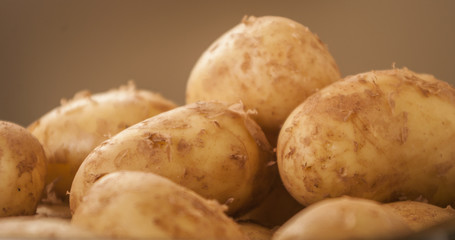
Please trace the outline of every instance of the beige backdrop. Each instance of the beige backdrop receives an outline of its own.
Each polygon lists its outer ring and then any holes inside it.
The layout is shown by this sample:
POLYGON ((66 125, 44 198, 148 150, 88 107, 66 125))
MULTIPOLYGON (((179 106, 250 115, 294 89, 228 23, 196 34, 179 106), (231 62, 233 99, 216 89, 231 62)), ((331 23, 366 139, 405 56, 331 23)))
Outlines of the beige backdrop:
POLYGON ((151 1, 84 0, 80 1, 0 0, 0 101, 0 119, 27 125, 59 104, 60 98, 69 98, 79 90, 88 89, 93 92, 104 91, 124 83, 129 79, 134 79, 139 87, 156 91, 179 104, 183 104, 187 77, 196 60, 212 41, 239 22, 244 15, 277 15, 287 17, 306 25, 326 43, 337 62, 343 75, 378 69, 390 68, 394 61, 399 68, 405 66, 415 71, 431 73, 441 79, 455 84, 455 1, 430 0, 382 1, 354 0, 348 1, 151 1))

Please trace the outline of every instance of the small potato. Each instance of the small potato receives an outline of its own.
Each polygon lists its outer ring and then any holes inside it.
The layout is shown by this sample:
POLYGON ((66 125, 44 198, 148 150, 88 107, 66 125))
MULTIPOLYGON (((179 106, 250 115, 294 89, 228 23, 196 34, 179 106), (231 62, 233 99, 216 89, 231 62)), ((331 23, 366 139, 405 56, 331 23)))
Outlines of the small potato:
POLYGON ((381 71, 373 71, 346 77, 345 79, 332 84, 311 96, 295 109, 286 121, 280 133, 277 149, 277 158, 280 175, 286 188, 302 205, 309 205, 325 198, 346 195, 386 202, 401 200, 413 200, 422 197, 432 204, 444 207, 455 202, 455 146, 455 89, 445 82, 432 78, 427 75, 419 75, 407 69, 392 69, 381 71))
POLYGON ((34 215, 45 185, 46 163, 46 159, 44 151, 39 141, 29 132, 23 127, 16 124, 4 121, 0 121, 0 217, 22 215, 34 215))
POLYGON ((116 89, 92 95, 87 91, 78 93, 70 101, 62 101, 62 105, 49 112, 32 124, 28 128, 42 143, 49 161, 46 180, 46 184, 52 184, 57 198, 63 200, 67 200, 67 193, 70 189, 74 176, 81 163, 88 154, 92 150, 103 141, 124 129, 147 118, 176 107, 176 105, 157 94, 144 90, 137 90, 131 81, 129 84, 116 89))
POLYGON ((444 222, 450 219, 455 218, 455 210, 449 206, 445 208, 443 208, 430 204, 422 202, 412 201, 399 201, 390 203, 384 205, 389 207, 394 213, 402 218, 404 222, 406 222, 411 229, 418 232, 430 227, 444 222))
POLYGON ((119 171, 105 176, 95 183, 79 206, 72 218, 72 224, 89 230, 106 237, 123 238, 154 239, 206 239, 243 240, 247 239, 237 224, 224 213, 225 208, 212 200, 207 200, 193 192, 163 177, 152 173, 128 171, 119 171))
POLYGON ((271 239, 273 234, 273 230, 255 223, 249 222, 238 222, 241 231, 247 236, 249 240, 269 240, 271 239))
POLYGON ((292 110, 311 94, 340 78, 338 67, 328 50, 321 40, 306 27, 299 23, 287 18, 275 16, 265 16, 261 17, 245 17, 240 24, 228 31, 213 43, 202 55, 194 66, 187 82, 186 97, 186 104, 202 100, 219 100, 233 103, 241 100, 248 109, 255 109, 258 113, 254 118, 269 138, 272 145, 276 147, 276 141, 280 127, 292 110))
POLYGON ((98 178, 108 173, 120 170, 137 170, 156 173, 169 178, 173 181, 188 188, 209 199, 217 199, 221 204, 226 203, 229 208, 228 213, 233 215, 240 212, 245 211, 262 200, 269 191, 277 173, 276 167, 268 165, 274 161, 272 149, 259 126, 248 116, 241 103, 230 105, 219 102, 200 102, 183 106, 161 114, 143 121, 125 130, 103 143, 88 155, 80 167, 74 179, 70 196, 70 205, 73 212, 77 209, 78 205, 87 191, 98 178))
POLYGON ((0 239, 97 239, 95 234, 88 231, 72 225, 69 220, 58 218, 48 218, 29 216, 25 217, 9 217, 0 219, 0 239))
POLYGON ((386 239, 386 237, 393 237, 402 236, 409 233, 410 231, 406 224, 388 208, 375 201, 348 197, 340 197, 338 198, 326 199, 310 206, 304 209, 293 217, 275 232, 272 240, 312 240, 316 239, 321 240, 360 239, 386 239))

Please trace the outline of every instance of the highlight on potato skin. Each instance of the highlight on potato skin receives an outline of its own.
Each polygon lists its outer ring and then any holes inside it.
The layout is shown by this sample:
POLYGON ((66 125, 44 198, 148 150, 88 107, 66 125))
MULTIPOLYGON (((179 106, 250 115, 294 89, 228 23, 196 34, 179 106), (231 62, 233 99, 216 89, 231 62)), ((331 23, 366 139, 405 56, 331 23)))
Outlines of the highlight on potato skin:
POLYGON ((302 204, 309 205, 325 198, 347 195, 387 202, 401 200, 425 199, 429 203, 443 207, 455 202, 455 163, 455 149, 452 144, 455 140, 455 90, 447 83, 425 75, 419 75, 407 69, 393 69, 381 71, 373 71, 346 77, 345 79, 332 84, 311 96, 293 111, 286 121, 280 133, 277 149, 277 159, 280 175, 288 191, 302 204))
POLYGON ((94 184, 78 207, 72 218, 72 224, 105 237, 146 239, 209 239, 242 240, 248 239, 240 229, 237 223, 225 214, 226 207, 213 200, 208 200, 188 189, 175 183, 164 177, 148 172, 118 171, 104 176, 94 184))
MULTIPOLYGON (((51 189, 51 193, 61 200, 68 200, 67 193, 70 189, 73 178, 82 161, 100 143, 128 127, 145 119, 176 107, 174 103, 164 98, 160 95, 146 90, 138 89, 131 80, 127 85, 107 91, 93 94, 87 91, 82 91, 76 94, 72 100, 62 100, 61 106, 55 108, 30 125, 27 129, 37 137, 44 147, 48 160, 46 183, 51 189)), ((52 198, 50 195, 45 198, 52 198)))
POLYGON ((70 209, 74 212, 88 190, 97 179, 108 173, 119 170, 137 170, 156 173, 169 178, 175 182, 188 188, 209 199, 215 199, 222 204, 226 204, 229 208, 227 212, 233 215, 246 211, 264 198, 270 190, 271 186, 277 175, 277 171, 272 150, 262 130, 249 116, 248 112, 241 103, 231 104, 215 101, 192 103, 176 108, 143 121, 125 130, 106 141, 91 152, 83 162, 76 175, 73 182, 70 195, 70 209))
POLYGON ((233 103, 241 100, 247 108, 256 110, 258 113, 254 118, 264 131, 272 145, 276 147, 276 139, 281 126, 291 111, 307 97, 330 83, 339 80, 340 76, 338 66, 323 42, 305 26, 288 18, 275 16, 269 16, 255 17, 244 17, 243 21, 228 31, 211 44, 198 60, 192 70, 188 79, 186 93, 186 103, 190 103, 203 100, 219 100, 233 103))
POLYGON ((0 239, 100 239, 97 235, 89 231, 80 228, 71 224, 70 220, 56 217, 21 216, 16 217, 0 218, 0 239))
POLYGON ((0 217, 24 215, 31 215, 35 214, 45 184, 46 164, 46 157, 43 148, 38 140, 29 132, 23 127, 17 124, 5 121, 0 121, 0 217))

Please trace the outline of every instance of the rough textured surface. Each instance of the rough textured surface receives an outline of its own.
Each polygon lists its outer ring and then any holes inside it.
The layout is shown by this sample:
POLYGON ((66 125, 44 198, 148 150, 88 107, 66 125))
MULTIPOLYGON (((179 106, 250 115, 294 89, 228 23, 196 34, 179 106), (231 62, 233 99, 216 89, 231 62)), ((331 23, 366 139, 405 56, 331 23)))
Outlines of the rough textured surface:
POLYGON ((455 218, 455 210, 450 206, 443 208, 430 204, 422 202, 414 201, 399 201, 395 202, 389 203, 384 206, 390 207, 394 213, 402 218, 404 222, 406 222, 411 229, 417 232, 451 219, 455 218))
POLYGON ((227 32, 218 39, 204 52, 195 65, 187 82, 186 99, 187 103, 203 100, 210 100, 215 99, 230 102, 242 101, 247 108, 257 110, 258 114, 254 118, 263 129, 271 143, 275 146, 277 136, 282 123, 293 109, 311 94, 340 78, 340 74, 337 65, 326 47, 316 35, 303 25, 287 18, 270 16, 262 17, 245 17, 242 22, 227 32))
POLYGON ((76 93, 73 99, 67 100, 63 99, 60 106, 45 114, 38 120, 27 127, 40 141, 44 147, 48 160, 48 173, 46 177, 46 184, 51 185, 57 197, 64 200, 68 198, 67 193, 70 189, 75 174, 81 163, 89 153, 93 149, 102 142, 128 127, 145 119, 176 107, 176 105, 157 94, 144 90, 137 89, 131 81, 128 85, 93 95, 87 91, 76 93))
POLYGON ((221 203, 229 203, 229 214, 235 214, 246 210, 264 198, 270 189, 276 175, 276 169, 268 164, 274 160, 272 151, 263 132, 248 116, 246 111, 239 111, 244 107, 240 103, 231 105, 219 102, 200 102, 183 106, 143 121, 123 131, 95 148, 84 161, 76 174, 71 191, 70 202, 72 211, 74 211, 86 192, 95 181, 107 173, 119 170, 137 170, 156 173, 169 178, 173 181, 191 189, 204 197, 217 200, 221 203))
POLYGON ((106 237, 150 239, 222 239, 243 240, 247 239, 235 222, 224 213, 225 207, 212 200, 207 200, 193 192, 161 176, 151 173, 128 171, 120 171, 109 174, 97 181, 89 191, 74 214, 72 220, 72 224, 89 230, 106 237))
POLYGON ((0 217, 6 216, 25 215, 31 215, 35 213, 39 201, 44 187, 44 180, 46 172, 46 159, 44 151, 39 141, 24 128, 13 123, 0 121, 0 217))
POLYGON ((394 69, 382 71, 374 71, 347 77, 343 80, 333 84, 310 97, 291 114, 285 123, 279 137, 277 152, 279 170, 283 181, 289 192, 305 206, 325 198, 346 195, 362 197, 384 202, 389 201, 423 198, 434 204, 444 207, 455 202, 455 194, 452 189, 455 184, 455 149, 452 144, 455 140, 455 90, 448 84, 428 75, 420 75, 406 69, 394 69))

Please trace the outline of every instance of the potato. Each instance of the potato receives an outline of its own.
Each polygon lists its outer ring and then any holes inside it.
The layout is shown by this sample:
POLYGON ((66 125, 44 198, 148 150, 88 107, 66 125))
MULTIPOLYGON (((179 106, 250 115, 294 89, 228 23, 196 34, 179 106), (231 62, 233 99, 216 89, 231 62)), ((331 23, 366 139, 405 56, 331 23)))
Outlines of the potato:
POLYGON ((304 208, 301 204, 294 199, 287 191, 280 180, 278 178, 269 194, 265 199, 252 209, 237 219, 241 221, 251 221, 262 225, 267 227, 272 228, 280 226, 301 210, 304 208))
POLYGON ((161 176, 152 173, 128 171, 118 171, 105 176, 95 183, 77 209, 72 218, 72 224, 97 233, 102 236, 120 238, 159 239, 233 239, 238 240, 247 239, 240 230, 238 225, 224 213, 225 207, 212 200, 206 200, 192 191, 181 186, 161 176))
POLYGON ((423 198, 432 204, 444 207, 455 202, 455 149, 453 145, 455 141, 455 89, 445 82, 424 77, 404 68, 369 72, 347 77, 343 80, 332 84, 311 96, 293 111, 283 126, 279 137, 277 149, 277 158, 280 175, 286 188, 302 205, 309 205, 325 198, 346 195, 366 198, 382 202, 423 198))
POLYGON ((390 203, 384 205, 389 207, 394 213, 402 218, 404 222, 406 222, 411 229, 417 232, 423 230, 451 219, 455 218, 455 210, 449 206, 445 208, 443 208, 430 204, 422 202, 414 201, 399 201, 390 203))
POLYGON ((96 235, 88 231, 75 226, 71 225, 69 220, 58 218, 45 218, 32 216, 10 217, 0 219, 0 238, 3 239, 86 239, 88 238, 95 239, 96 235))
POLYGON ((215 99, 228 102, 242 101, 248 109, 255 109, 258 113, 254 118, 263 129, 274 147, 280 127, 293 109, 310 95, 319 89, 339 79, 340 75, 337 65, 326 47, 317 36, 306 27, 288 18, 273 16, 264 16, 262 17, 245 17, 242 22, 227 32, 214 42, 202 55, 194 66, 188 79, 186 93, 186 104, 201 100, 210 100, 215 99))
POLYGON ((88 155, 80 167, 74 179, 70 196, 70 205, 73 212, 77 209, 79 203, 91 185, 100 177, 108 173, 120 170, 137 170, 156 173, 169 178, 175 182, 189 188, 206 198, 218 200, 221 204, 226 203, 229 207, 228 213, 233 215, 249 208, 261 200, 268 192, 277 174, 276 166, 268 166, 274 159, 272 150, 259 126, 245 112, 241 103, 230 105, 212 100, 211 102, 199 102, 183 106, 148 119, 125 130, 103 143, 88 155))
POLYGON ((297 239, 302 240, 309 239, 328 240, 351 239, 384 239, 387 237, 394 237, 407 235, 410 231, 406 224, 388 208, 383 206, 379 203, 371 200, 347 197, 340 197, 338 198, 326 199, 310 206, 304 209, 293 217, 275 232, 272 240, 290 240, 297 239))
POLYGON ((14 123, 4 121, 0 121, 0 217, 20 215, 30 215, 34 214, 43 191, 46 171, 46 158, 43 148, 38 140, 29 132, 25 128, 14 123))
POLYGON ((249 240, 269 240, 271 239, 273 234, 273 230, 255 223, 249 222, 238 222, 241 231, 247 236, 249 240))
POLYGON ((40 141, 44 147, 49 161, 46 180, 46 184, 53 184, 57 198, 67 200, 67 193, 70 189, 74 176, 81 163, 88 154, 92 150, 103 141, 124 129, 147 118, 176 107, 176 105, 157 94, 144 90, 137 90, 132 82, 128 84, 112 90, 92 95, 86 91, 77 93, 74 98, 68 101, 62 101, 62 105, 54 109, 43 116, 28 128, 40 141))

